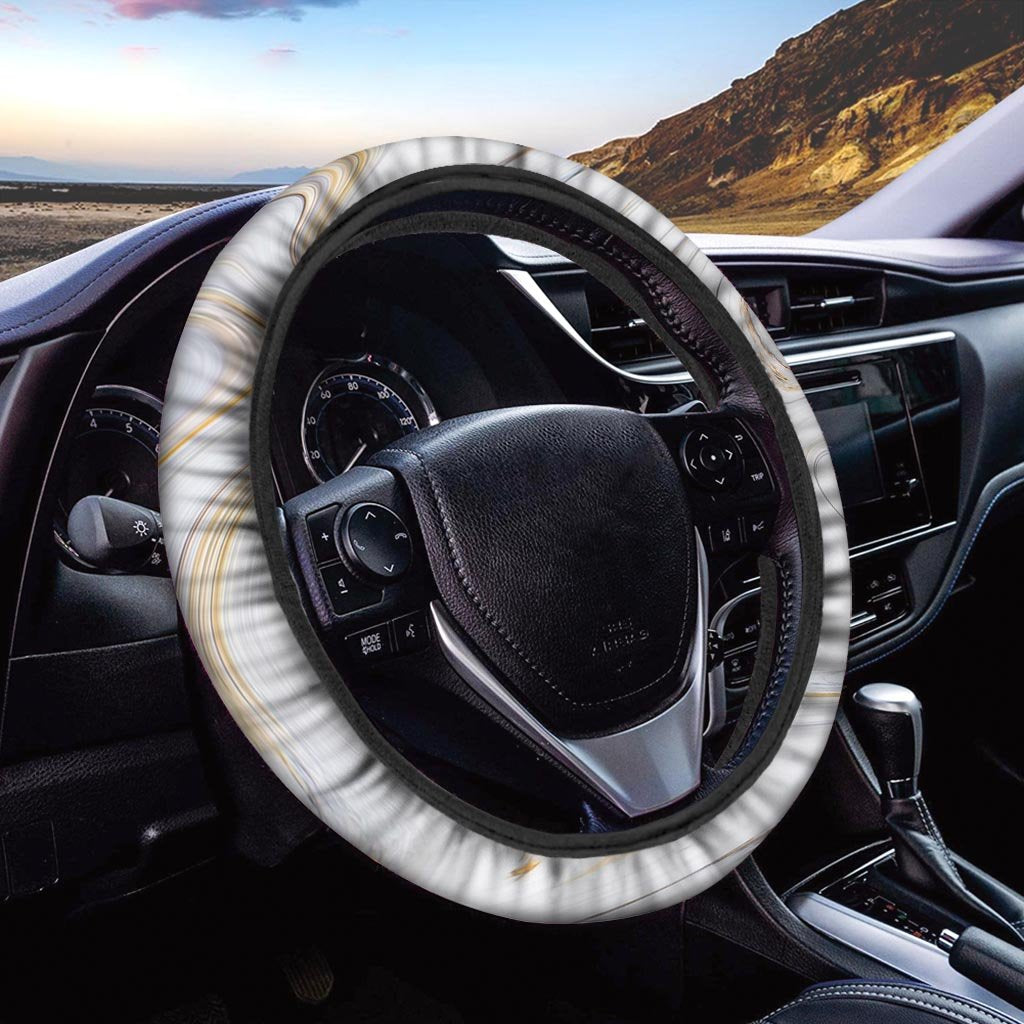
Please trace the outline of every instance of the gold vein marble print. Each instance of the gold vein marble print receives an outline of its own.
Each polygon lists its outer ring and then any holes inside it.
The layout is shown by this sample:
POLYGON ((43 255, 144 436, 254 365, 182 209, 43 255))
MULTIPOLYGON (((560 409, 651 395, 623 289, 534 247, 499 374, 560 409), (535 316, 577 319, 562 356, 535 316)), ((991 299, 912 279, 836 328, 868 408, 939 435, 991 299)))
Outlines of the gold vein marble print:
POLYGON ((598 172, 551 155, 504 143, 462 138, 414 139, 359 152, 332 162, 278 195, 238 232, 213 264, 182 335, 166 394, 160 485, 168 552, 182 613, 209 676, 242 729, 285 785, 338 834, 376 861, 424 888, 470 907, 520 920, 559 922, 603 920, 643 913, 684 900, 711 885, 744 859, 787 810, 816 765, 832 725, 845 667, 850 605, 848 555, 835 478, 815 417, 771 340, 735 290, 691 240, 648 204, 598 172), (471 830, 422 798, 367 748, 309 662, 275 597, 271 571, 253 504, 249 460, 251 396, 266 323, 289 275, 310 246, 361 198, 417 172, 468 164, 521 168, 566 184, 622 213, 685 263, 732 317, 780 392, 814 480, 825 551, 822 634, 803 700, 774 758, 749 787, 698 828, 660 845, 617 855, 553 856, 499 841, 471 830))

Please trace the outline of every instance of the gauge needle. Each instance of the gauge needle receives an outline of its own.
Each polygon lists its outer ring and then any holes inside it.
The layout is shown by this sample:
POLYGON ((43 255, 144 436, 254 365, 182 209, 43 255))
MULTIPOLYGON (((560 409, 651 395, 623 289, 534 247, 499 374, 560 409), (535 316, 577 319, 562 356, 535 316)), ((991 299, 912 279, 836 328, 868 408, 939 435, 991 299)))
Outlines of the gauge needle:
POLYGON ((365 452, 368 446, 366 442, 362 442, 359 447, 348 462, 343 468, 342 472, 346 472, 354 466, 365 452))

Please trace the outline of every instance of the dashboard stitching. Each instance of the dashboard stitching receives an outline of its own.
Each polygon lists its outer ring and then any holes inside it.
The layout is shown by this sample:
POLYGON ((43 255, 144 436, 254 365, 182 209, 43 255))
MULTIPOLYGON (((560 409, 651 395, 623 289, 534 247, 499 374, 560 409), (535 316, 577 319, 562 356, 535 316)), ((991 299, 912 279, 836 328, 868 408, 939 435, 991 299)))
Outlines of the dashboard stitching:
POLYGON ((509 632, 485 606, 472 584, 456 550, 454 537, 450 527, 450 522, 429 467, 420 454, 408 449, 389 447, 380 453, 405 454, 415 458, 424 471, 432 498, 443 525, 450 558, 463 588, 488 624, 534 674, 562 699, 573 706, 590 707, 609 705, 636 695, 656 686, 672 671, 680 655, 686 637, 691 597, 688 589, 685 598, 683 622, 673 657, 668 668, 656 678, 630 691, 606 699, 591 701, 577 701, 565 694, 551 678, 527 656, 509 632))
MULTIPOLYGON (((156 241, 164 235, 174 231, 193 220, 205 216, 213 211, 213 204, 205 205, 183 216, 154 234, 148 236, 115 260, 60 303, 28 320, 0 329, 0 336, 12 333, 30 326, 59 311, 79 297, 89 288, 115 269, 120 264, 156 241)), ((255 193, 246 193, 239 197, 216 203, 216 209, 225 210, 251 199, 255 193)), ((277 190, 268 190, 265 194, 269 194, 277 190)))

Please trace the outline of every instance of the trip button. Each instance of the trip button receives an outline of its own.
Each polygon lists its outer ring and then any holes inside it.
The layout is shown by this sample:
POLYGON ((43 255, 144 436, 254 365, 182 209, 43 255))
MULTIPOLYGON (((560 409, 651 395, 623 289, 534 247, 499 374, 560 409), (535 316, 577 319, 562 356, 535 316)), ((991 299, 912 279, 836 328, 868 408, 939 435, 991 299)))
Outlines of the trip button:
POLYGON ((306 517, 307 530, 316 561, 320 564, 335 560, 339 557, 339 553, 334 536, 334 525, 339 506, 333 504, 327 508, 314 512, 306 517))
POLYGON ((372 662, 391 655, 394 651, 387 623, 382 623, 363 630, 346 638, 346 642, 349 652, 355 660, 362 662, 372 662))
POLYGON ((347 568, 340 563, 321 567, 320 574, 334 613, 339 617, 380 602, 383 596, 382 589, 369 587, 354 578, 347 568))
POLYGON ((382 505, 370 503, 361 503, 352 507, 347 514, 342 531, 346 552, 361 567, 378 578, 386 580, 397 579, 408 569, 412 556, 412 544, 407 528, 399 517, 390 509, 382 505))
POLYGON ((770 494, 772 490, 771 478, 765 465, 757 458, 745 459, 744 472, 744 481, 743 492, 748 495, 759 495, 770 494))

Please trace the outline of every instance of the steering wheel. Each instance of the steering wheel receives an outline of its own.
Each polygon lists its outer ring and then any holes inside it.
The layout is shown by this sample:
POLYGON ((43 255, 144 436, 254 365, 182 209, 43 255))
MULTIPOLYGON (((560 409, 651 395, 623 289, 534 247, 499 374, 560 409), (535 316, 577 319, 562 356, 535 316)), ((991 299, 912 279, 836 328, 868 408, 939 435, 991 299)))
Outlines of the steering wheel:
POLYGON ((639 197, 593 170, 542 152, 492 141, 441 137, 385 145, 335 160, 277 195, 225 246, 208 273, 181 337, 166 394, 159 490, 168 552, 182 615, 203 664, 224 703, 268 766, 317 817, 361 852, 419 886, 465 905, 509 918, 550 922, 595 921, 645 913, 702 892, 750 854, 790 807, 822 753, 839 702, 848 644, 850 585, 845 528, 829 451, 802 391, 765 330, 733 287, 686 235, 639 197), (361 465, 279 506, 270 467, 271 399, 278 360, 305 289, 329 259, 388 238, 436 232, 485 233, 535 241, 568 256, 625 299, 694 374, 710 406, 653 416, 579 405, 526 406, 462 416, 401 438, 361 465), (380 730, 354 694, 361 663, 398 641, 394 624, 410 611, 423 616, 461 699, 611 814, 615 828, 577 833, 555 832, 472 802, 415 765, 380 730), (747 700, 725 745, 702 742, 709 721, 721 712, 709 683, 707 539, 738 516, 758 523, 762 595, 761 638, 747 700))

